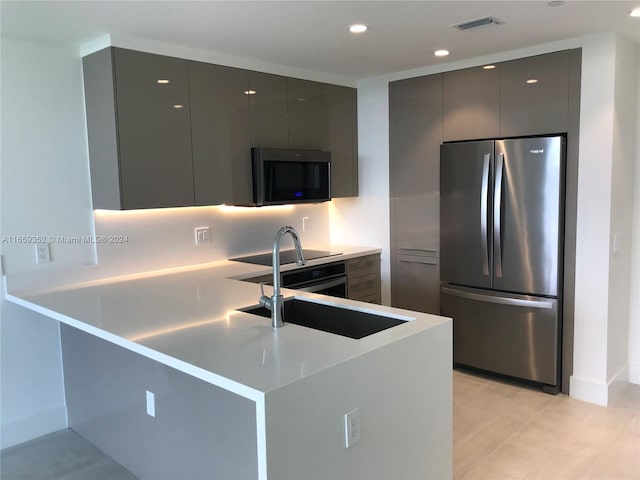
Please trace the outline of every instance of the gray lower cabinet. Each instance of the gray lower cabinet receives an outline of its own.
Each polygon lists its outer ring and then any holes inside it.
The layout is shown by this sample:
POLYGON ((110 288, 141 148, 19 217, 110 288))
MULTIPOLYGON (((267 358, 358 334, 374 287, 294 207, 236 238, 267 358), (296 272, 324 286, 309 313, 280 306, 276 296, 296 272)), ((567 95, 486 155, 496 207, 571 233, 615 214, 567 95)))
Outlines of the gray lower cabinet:
POLYGON ((249 97, 250 119, 251 147, 268 148, 287 148, 289 139, 288 134, 287 109, 288 102, 287 93, 287 78, 282 76, 250 71, 249 76, 249 97))
POLYGON ((322 84, 322 95, 326 112, 322 116, 327 119, 328 126, 323 145, 323 149, 331 152, 331 198, 358 196, 358 169, 357 104, 357 90, 353 88, 327 84, 322 84))
POLYGON ((188 68, 186 60, 111 47, 85 57, 83 61, 93 203, 93 208, 112 209, 131 209, 188 206, 193 205, 194 197, 189 102, 188 68))
POLYGON ((189 62, 189 78, 191 105, 191 133, 192 137, 195 198, 195 205, 236 204, 249 204, 252 200, 249 106, 249 85, 248 74, 246 70, 197 62, 189 62))
POLYGON ((569 100, 570 50, 565 50, 548 54, 509 61, 502 63, 500 115, 500 135, 505 137, 526 135, 560 133, 568 131, 569 100))
POLYGON ((347 298, 355 300, 380 304, 381 302, 381 285, 380 258, 380 254, 374 254, 350 259, 346 262, 347 278, 347 298))
POLYGON ((392 286, 394 298, 393 306, 406 309, 428 313, 440 314, 440 283, 439 258, 432 257, 405 255, 395 255, 395 280, 392 286))
POLYGON ((501 64, 487 65, 492 68, 474 67, 443 73, 443 141, 482 139, 499 137, 500 133, 500 80, 501 64))
POLYGON ((246 479, 258 477, 256 411, 254 402, 144 357, 69 326, 61 325, 61 333, 65 388, 69 426, 141 479, 246 479), (147 390, 155 394, 155 418, 146 414, 146 394, 147 390))

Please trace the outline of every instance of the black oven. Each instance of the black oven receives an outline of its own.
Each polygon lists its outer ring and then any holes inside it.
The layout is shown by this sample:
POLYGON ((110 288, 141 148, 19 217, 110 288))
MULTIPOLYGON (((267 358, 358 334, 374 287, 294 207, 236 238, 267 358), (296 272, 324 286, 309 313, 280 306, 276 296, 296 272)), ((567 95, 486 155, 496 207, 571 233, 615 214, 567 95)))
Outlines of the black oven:
POLYGON ((292 289, 344 298, 347 296, 347 283, 346 266, 344 262, 334 262, 328 264, 288 271, 281 274, 283 287, 292 289))

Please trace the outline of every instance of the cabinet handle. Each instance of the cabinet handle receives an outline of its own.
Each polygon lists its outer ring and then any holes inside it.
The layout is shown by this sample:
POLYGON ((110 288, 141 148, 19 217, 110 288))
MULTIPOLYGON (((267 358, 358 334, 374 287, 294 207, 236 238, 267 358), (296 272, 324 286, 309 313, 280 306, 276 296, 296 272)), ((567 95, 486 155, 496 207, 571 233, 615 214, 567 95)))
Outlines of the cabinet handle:
POLYGON ((435 256, 437 253, 437 249, 426 249, 422 248, 406 247, 400 247, 400 250, 409 251, 417 251, 422 252, 431 253, 435 256))
POLYGON ((431 265, 437 265, 437 261, 425 259, 411 259, 413 260, 405 259, 400 259, 399 258, 400 262, 407 263, 417 263, 431 265))

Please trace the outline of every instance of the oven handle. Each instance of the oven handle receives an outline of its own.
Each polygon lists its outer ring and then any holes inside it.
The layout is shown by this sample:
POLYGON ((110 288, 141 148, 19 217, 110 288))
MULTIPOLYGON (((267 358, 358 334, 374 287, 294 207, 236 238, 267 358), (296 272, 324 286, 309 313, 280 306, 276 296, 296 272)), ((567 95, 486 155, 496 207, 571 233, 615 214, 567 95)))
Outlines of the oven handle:
POLYGON ((299 288, 295 287, 284 287, 289 288, 305 292, 314 293, 325 289, 330 288, 341 285, 346 285, 347 281, 346 282, 346 277, 342 276, 333 280, 325 282, 315 283, 306 287, 299 288))

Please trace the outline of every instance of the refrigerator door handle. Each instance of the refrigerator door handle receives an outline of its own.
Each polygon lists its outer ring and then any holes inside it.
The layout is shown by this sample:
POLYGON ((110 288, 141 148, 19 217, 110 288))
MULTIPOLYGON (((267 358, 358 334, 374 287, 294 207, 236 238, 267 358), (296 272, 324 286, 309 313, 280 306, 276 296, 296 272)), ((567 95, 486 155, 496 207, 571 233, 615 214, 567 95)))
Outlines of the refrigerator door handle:
POLYGON ((493 218, 494 226, 493 234, 494 240, 494 259, 495 277, 502 277, 503 272, 502 267, 501 236, 502 193, 503 176, 504 162, 504 153, 500 153, 497 155, 496 166, 496 175, 494 193, 494 214, 493 218))
POLYGON ((487 152, 484 156, 483 163, 480 206, 481 205, 480 211, 481 241, 481 247, 483 251, 482 258, 482 266, 484 276, 489 276, 489 262, 487 218, 488 208, 489 170, 491 154, 487 152))
POLYGON ((554 305, 552 300, 528 300, 515 298, 503 297, 474 293, 446 287, 441 287, 441 291, 444 293, 462 298, 506 305, 513 306, 534 308, 541 309, 552 309, 554 305))

